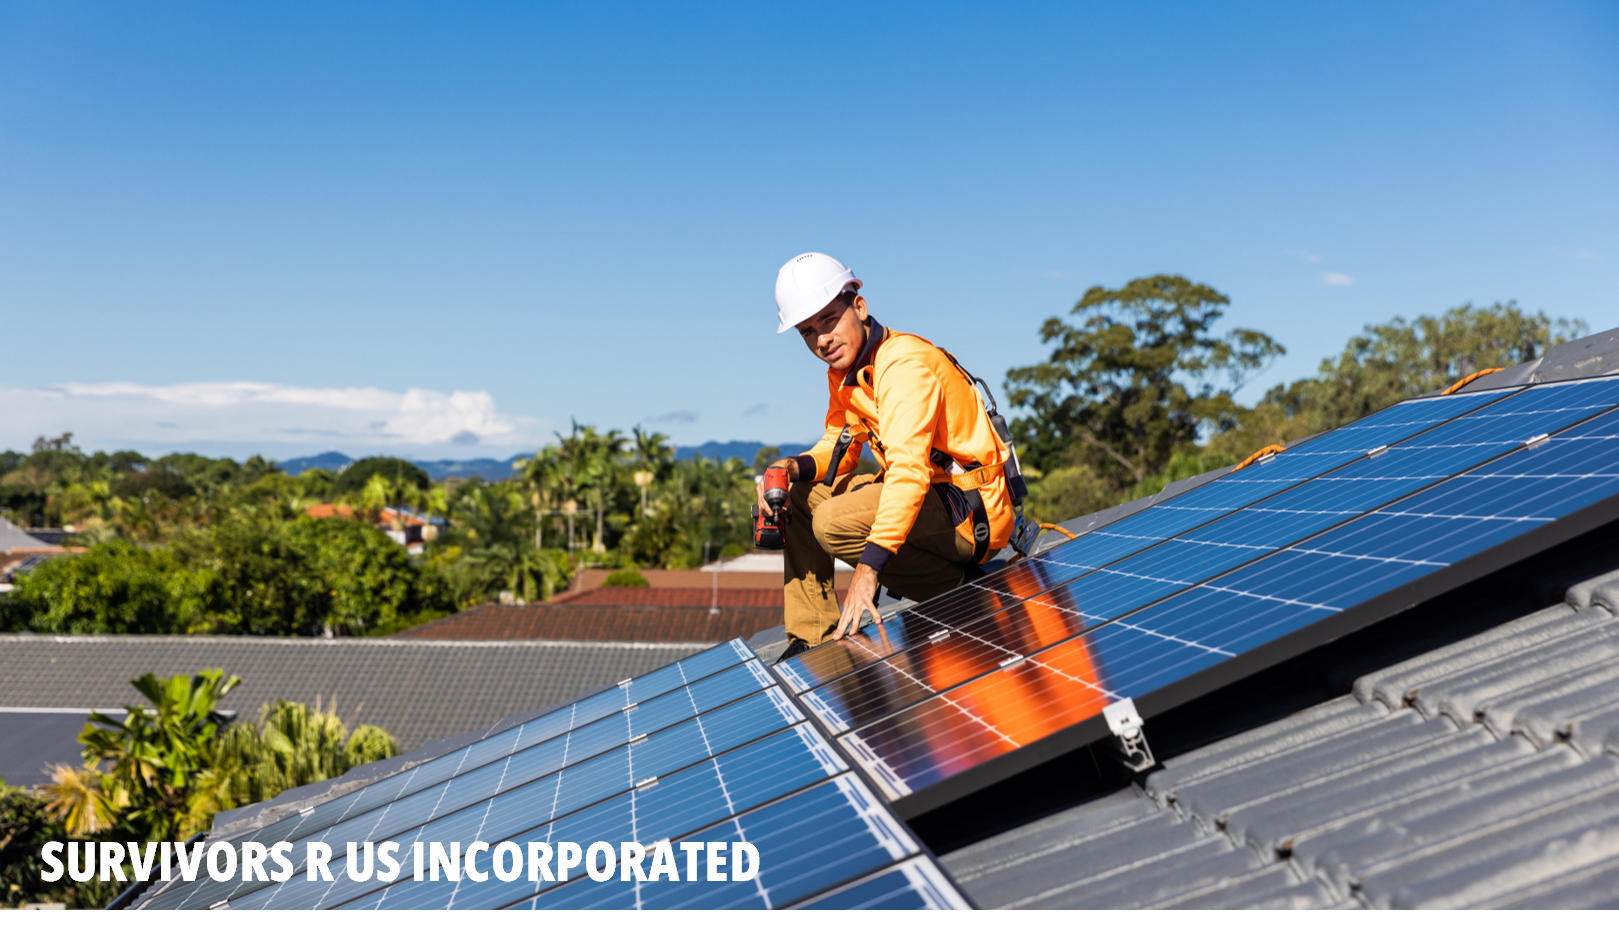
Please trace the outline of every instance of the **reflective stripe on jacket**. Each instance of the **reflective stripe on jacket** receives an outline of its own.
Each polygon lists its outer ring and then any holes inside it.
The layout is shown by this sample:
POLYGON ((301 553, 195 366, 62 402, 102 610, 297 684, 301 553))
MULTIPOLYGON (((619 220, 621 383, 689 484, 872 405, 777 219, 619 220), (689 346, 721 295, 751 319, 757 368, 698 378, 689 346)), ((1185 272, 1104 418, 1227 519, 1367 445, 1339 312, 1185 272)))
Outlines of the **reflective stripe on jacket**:
MULTIPOLYGON (((995 434, 977 390, 942 350, 921 337, 885 328, 869 317, 869 330, 863 351, 845 375, 828 369, 829 403, 823 437, 798 460, 800 481, 824 479, 838 435, 848 425, 854 440, 837 470, 844 475, 857 467, 862 446, 870 447, 883 472, 884 493, 861 563, 880 569, 905 540, 932 484, 945 484, 947 501, 958 486, 979 488, 991 528, 990 553, 1007 546, 1016 516, 1000 468, 1008 453, 995 434), (953 476, 929 457, 933 449, 941 450, 968 473, 953 476), (977 479, 971 474, 978 466, 991 470, 977 479)), ((972 539, 971 515, 957 512, 957 531, 972 539)))

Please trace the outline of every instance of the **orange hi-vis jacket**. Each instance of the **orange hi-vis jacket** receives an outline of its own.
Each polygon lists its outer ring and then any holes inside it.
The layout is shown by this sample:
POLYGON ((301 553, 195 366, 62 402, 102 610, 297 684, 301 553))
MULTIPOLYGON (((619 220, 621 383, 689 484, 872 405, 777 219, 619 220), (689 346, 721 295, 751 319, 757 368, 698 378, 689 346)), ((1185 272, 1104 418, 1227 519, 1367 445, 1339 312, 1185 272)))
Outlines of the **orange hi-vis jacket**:
POLYGON ((829 402, 824 434, 815 446, 797 459, 800 482, 825 478, 838 437, 847 425, 853 439, 838 468, 841 475, 857 468, 862 447, 869 447, 883 472, 884 493, 861 562, 880 571, 906 539, 928 493, 937 491, 948 505, 964 538, 973 539, 972 515, 963 495, 978 488, 989 521, 990 537, 986 557, 1008 545, 1016 515, 1002 470, 1011 453, 995 433, 980 397, 967 376, 944 351, 921 337, 887 329, 868 317, 869 330, 863 350, 845 376, 828 369, 829 402), (954 465, 942 467, 931 453, 941 450, 954 465))

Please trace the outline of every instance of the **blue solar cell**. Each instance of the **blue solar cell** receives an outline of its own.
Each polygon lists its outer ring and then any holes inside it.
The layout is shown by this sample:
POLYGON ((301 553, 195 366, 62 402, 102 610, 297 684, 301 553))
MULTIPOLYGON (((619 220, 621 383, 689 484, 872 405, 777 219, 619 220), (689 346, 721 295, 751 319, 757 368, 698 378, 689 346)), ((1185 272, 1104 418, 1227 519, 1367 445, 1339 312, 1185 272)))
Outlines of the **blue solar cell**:
MULTIPOLYGON (((1391 447, 1374 456, 1365 457, 1085 575, 1013 609, 956 625, 958 634, 923 642, 803 694, 804 703, 835 732, 861 727, 1042 648, 1182 590, 1514 448, 1532 436, 1557 429, 1619 404, 1619 379, 1547 385, 1520 392, 1391 447)), ((823 669, 846 653, 833 650, 818 666, 823 669)), ((1231 476, 1240 479, 1250 468, 1231 476)))
POLYGON ((919 857, 894 866, 798 905, 793 908, 808 910, 964 910, 972 908, 929 859, 919 857))
POLYGON ((689 841, 732 843, 740 840, 752 843, 759 850, 760 871, 754 880, 737 882, 680 881, 640 882, 576 880, 550 890, 519 906, 537 909, 675 909, 781 908, 918 852, 914 843, 855 777, 846 775, 690 836, 689 841))
MULTIPOLYGON (((302 861, 307 842, 324 842, 337 848, 383 835, 395 835, 448 809, 457 809, 585 760, 660 728, 739 699, 774 683, 755 659, 636 705, 573 731, 434 784, 423 777, 424 788, 387 803, 387 798, 401 792, 390 787, 371 797, 381 805, 367 810, 363 799, 341 804, 349 814, 323 830, 295 829, 295 861, 302 861)), ((227 883, 201 879, 188 893, 154 898, 151 907, 191 910, 266 887, 270 882, 237 879, 227 883)), ((639 752, 643 769, 652 765, 663 745, 678 743, 677 735, 663 733, 639 752)), ((260 837, 270 829, 236 839, 239 852, 241 842, 279 842, 284 837, 260 837)), ((592 777, 569 777, 567 783, 595 783, 592 777)), ((388 780, 411 780, 407 773, 388 780)), ((357 793, 388 784, 382 781, 357 793)))
MULTIPOLYGON (((584 848, 594 841, 655 843, 661 840, 673 840, 845 771, 846 765, 808 725, 801 725, 684 770, 511 839, 526 849, 526 842, 579 842, 584 848)), ((464 878, 459 882, 403 882, 345 904, 351 908, 496 908, 530 896, 552 884, 476 882, 464 878)))
POLYGON ((1314 438, 1284 453, 1137 513, 907 611, 883 624, 873 624, 846 640, 825 645, 776 666, 785 680, 800 693, 917 645, 946 628, 958 628, 1049 589, 1357 459, 1373 449, 1394 443, 1512 395, 1510 391, 1493 391, 1407 401, 1335 431, 1314 438))
MULTIPOLYGON (((395 840, 408 849, 415 842, 497 842, 607 796, 632 790, 635 786, 776 731, 802 719, 777 689, 735 703, 658 733, 639 743, 480 803, 467 805, 480 797, 450 797, 434 812, 431 820, 407 832, 374 824, 367 833, 312 837, 309 841, 327 841, 333 848, 335 883, 310 882, 296 878, 284 884, 265 886, 232 900, 231 907, 290 909, 334 906, 377 889, 374 881, 356 885, 340 872, 347 842, 395 840)), ((300 845, 292 859, 301 861, 305 853, 300 845)))
MULTIPOLYGON (((1571 398, 1605 406, 1619 385, 1609 380, 1550 385, 1517 395, 1518 406, 1496 405, 1476 415, 1480 421, 1452 432, 1481 449, 1501 438, 1516 439, 1511 453, 1309 539, 1095 629, 856 731, 844 743, 898 797, 1097 715, 1102 705, 1125 696, 1139 697, 1599 501, 1619 493, 1619 413, 1609 413, 1532 445, 1523 441, 1575 418, 1571 398), (1516 410, 1534 410, 1535 417, 1507 428, 1502 422, 1516 410)), ((1468 443, 1457 441, 1433 453, 1448 465, 1479 458, 1453 454, 1468 443)), ((1402 486, 1405 479, 1398 467, 1373 472, 1380 486, 1402 486)), ((1421 464, 1427 452, 1417 448, 1404 460, 1421 464)), ((1357 484, 1341 493, 1366 503, 1357 484)))

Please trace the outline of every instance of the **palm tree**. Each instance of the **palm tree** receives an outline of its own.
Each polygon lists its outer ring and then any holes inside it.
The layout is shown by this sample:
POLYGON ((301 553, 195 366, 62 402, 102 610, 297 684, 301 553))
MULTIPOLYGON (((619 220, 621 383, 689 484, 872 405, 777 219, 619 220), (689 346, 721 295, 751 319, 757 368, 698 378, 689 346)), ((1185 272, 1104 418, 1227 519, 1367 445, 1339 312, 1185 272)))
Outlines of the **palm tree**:
POLYGON ((648 487, 654 481, 665 477, 674 459, 674 449, 668 443, 668 437, 658 432, 644 432, 638 424, 632 431, 633 435, 632 460, 637 468, 635 479, 641 491, 641 514, 649 515, 648 498, 648 487))
POLYGON ((596 524, 592 551, 605 553, 605 514, 607 495, 620 484, 621 460, 626 442, 625 437, 617 430, 599 433, 591 426, 582 426, 574 420, 571 434, 565 437, 558 434, 559 444, 558 451, 574 488, 584 496, 594 509, 596 524))
POLYGON ((182 675, 160 680, 151 672, 130 683, 151 702, 151 706, 127 705, 123 722, 94 711, 79 737, 87 767, 78 771, 58 765, 53 784, 45 789, 51 814, 81 827, 113 825, 109 818, 115 816, 151 841, 172 840, 180 834, 196 776, 210 760, 213 742, 229 719, 217 710, 218 702, 241 681, 218 670, 206 670, 188 678, 182 675), (98 766, 109 764, 104 774, 98 766))

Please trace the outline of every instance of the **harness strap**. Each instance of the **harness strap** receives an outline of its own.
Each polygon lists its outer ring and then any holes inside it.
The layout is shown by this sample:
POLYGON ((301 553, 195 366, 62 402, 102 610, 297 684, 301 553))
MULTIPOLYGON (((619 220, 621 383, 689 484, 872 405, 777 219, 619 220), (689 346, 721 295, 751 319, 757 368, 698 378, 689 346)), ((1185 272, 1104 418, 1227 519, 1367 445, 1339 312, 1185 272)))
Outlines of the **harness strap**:
POLYGON ((962 494, 972 509, 972 524, 974 549, 970 564, 980 564, 987 555, 990 543, 991 531, 986 508, 979 490, 975 488, 962 494))

